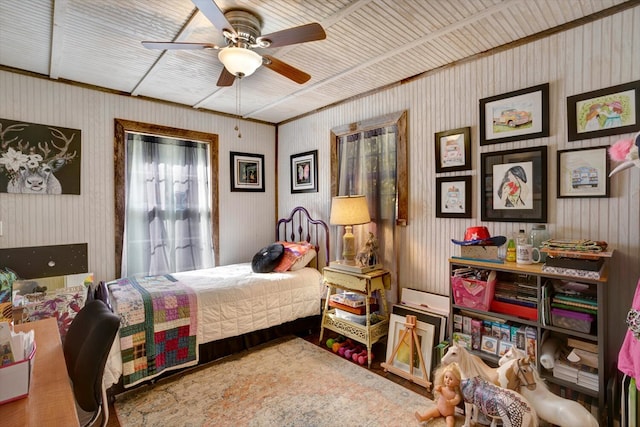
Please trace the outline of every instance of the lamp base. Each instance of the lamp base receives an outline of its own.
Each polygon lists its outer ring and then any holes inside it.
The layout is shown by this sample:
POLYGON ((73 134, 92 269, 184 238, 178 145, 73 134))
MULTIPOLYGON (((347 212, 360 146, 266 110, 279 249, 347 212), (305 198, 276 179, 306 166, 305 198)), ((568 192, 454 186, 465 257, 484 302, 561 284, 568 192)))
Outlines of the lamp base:
POLYGON ((343 271, 362 274, 377 270, 382 268, 382 265, 378 264, 367 266, 359 266, 354 263, 349 263, 343 260, 338 260, 336 261, 331 261, 329 267, 332 268, 343 271))

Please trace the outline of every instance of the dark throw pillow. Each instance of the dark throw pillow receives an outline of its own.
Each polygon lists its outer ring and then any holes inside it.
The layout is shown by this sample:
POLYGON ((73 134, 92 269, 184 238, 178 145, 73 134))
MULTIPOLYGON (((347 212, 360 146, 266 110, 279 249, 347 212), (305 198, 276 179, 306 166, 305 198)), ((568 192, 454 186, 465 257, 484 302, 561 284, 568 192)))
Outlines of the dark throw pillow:
POLYGON ((272 272, 279 263, 284 254, 284 246, 281 244, 275 243, 259 250, 254 256, 252 260, 252 271, 258 273, 267 273, 272 272))

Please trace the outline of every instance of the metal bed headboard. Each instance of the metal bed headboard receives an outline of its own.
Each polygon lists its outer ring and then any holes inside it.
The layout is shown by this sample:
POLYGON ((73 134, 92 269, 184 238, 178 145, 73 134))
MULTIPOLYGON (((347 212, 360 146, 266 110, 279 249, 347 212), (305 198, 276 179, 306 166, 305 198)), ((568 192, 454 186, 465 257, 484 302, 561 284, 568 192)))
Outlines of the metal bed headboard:
POLYGON ((328 267, 330 259, 330 249, 329 228, 327 224, 322 220, 312 218, 306 208, 299 206, 293 209, 289 216, 278 220, 276 227, 276 240, 282 240, 294 242, 297 241, 306 241, 312 244, 318 254, 316 264, 319 270, 322 260, 320 248, 322 243, 325 243, 322 247, 324 254, 324 265, 328 267))

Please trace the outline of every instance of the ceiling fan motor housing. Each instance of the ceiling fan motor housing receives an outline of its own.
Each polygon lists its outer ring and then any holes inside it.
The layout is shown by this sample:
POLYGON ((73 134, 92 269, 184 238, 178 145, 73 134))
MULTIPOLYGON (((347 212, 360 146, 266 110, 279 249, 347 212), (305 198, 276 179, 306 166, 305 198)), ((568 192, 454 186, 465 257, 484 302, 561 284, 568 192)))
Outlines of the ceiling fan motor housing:
POLYGON ((225 12, 225 17, 239 36, 231 38, 225 33, 228 45, 233 45, 237 47, 248 48, 256 45, 256 39, 260 36, 262 27, 262 21, 258 16, 248 11, 240 9, 225 12))

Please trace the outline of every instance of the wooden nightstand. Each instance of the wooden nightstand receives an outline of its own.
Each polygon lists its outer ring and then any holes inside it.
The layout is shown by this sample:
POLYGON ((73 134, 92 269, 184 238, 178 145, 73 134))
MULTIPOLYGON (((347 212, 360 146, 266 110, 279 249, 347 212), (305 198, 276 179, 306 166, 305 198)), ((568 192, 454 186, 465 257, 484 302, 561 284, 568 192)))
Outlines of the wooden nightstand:
MULTIPOLYGON (((366 345, 370 355, 372 345, 383 337, 387 335, 389 314, 385 293, 385 289, 390 289, 391 279, 389 271, 382 269, 360 274, 344 271, 328 267, 323 269, 324 281, 328 288, 322 316, 320 342, 322 342, 324 330, 326 328, 366 345), (330 296, 336 293, 336 289, 357 293, 365 296, 365 311, 366 321, 364 325, 337 316, 335 309, 329 307, 330 296), (380 315, 384 319, 372 325, 371 321, 371 312, 370 301, 376 291, 381 306, 380 315)), ((368 366, 371 367, 371 358, 368 358, 368 366)))

